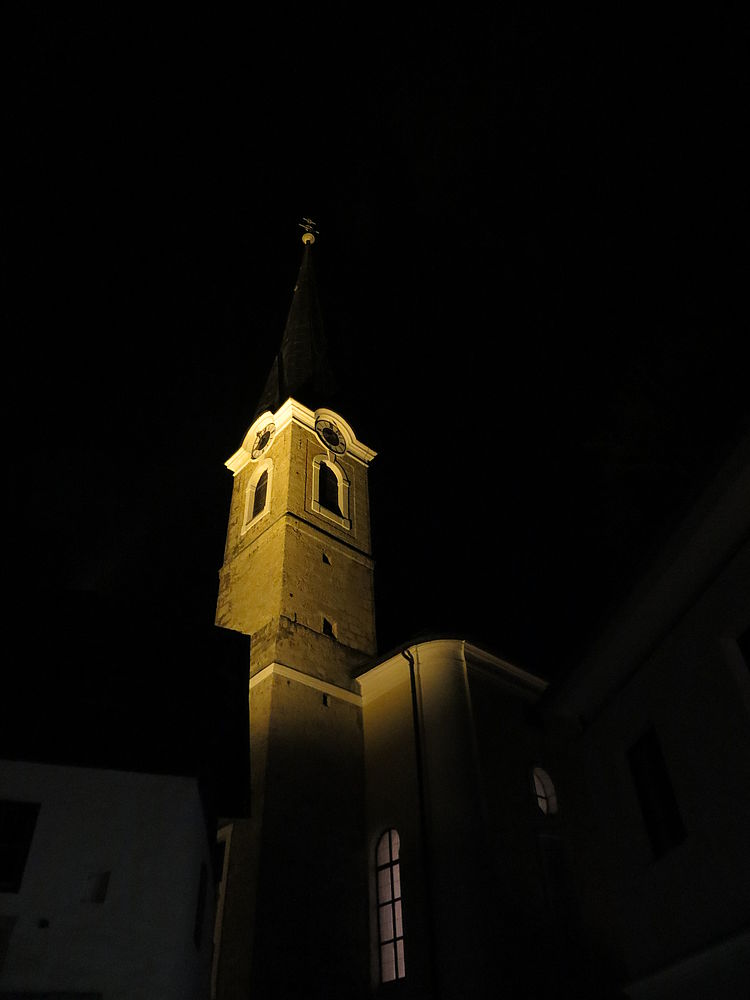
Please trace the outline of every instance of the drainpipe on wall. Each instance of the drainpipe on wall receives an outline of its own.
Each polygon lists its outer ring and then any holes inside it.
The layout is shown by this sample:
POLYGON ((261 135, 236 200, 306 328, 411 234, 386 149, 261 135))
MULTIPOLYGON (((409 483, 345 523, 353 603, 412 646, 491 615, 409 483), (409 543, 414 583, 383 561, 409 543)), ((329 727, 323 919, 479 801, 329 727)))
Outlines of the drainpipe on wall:
POLYGON ((409 664, 410 683, 414 734, 415 738, 415 757, 418 791, 419 822, 421 839, 421 846, 425 875, 428 916, 427 924, 430 973, 433 995, 437 999, 439 995, 439 981, 437 972, 436 953, 437 934, 435 928, 435 919, 432 866, 432 859, 426 799, 426 788, 422 736, 421 716, 419 702, 418 681, 414 656, 407 647, 401 653, 409 664))

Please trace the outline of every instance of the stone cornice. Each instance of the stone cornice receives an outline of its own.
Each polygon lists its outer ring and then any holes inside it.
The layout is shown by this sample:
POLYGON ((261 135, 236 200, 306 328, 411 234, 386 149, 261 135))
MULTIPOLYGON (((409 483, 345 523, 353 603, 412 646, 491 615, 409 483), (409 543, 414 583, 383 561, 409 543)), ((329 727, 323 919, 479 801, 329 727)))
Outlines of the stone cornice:
POLYGON ((282 664, 273 662, 261 670, 250 679, 249 687, 250 691, 260 683, 275 676, 281 677, 312 688, 323 693, 361 707, 362 701, 362 696, 305 673, 301 672, 282 664))

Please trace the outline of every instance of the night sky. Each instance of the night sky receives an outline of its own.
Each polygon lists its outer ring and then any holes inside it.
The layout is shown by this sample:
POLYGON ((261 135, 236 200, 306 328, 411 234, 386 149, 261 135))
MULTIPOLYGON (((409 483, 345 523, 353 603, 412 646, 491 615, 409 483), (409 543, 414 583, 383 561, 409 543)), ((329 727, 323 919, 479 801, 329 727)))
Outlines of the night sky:
POLYGON ((287 8, 272 16, 36 13, 8 32, 3 247, 8 462, 7 577, 13 595, 8 635, 20 635, 5 712, 3 753, 211 773, 217 760, 242 757, 247 649, 212 626, 232 480, 223 463, 243 439, 284 326, 302 250, 298 222, 309 215, 319 223, 314 266, 335 373, 353 400, 344 416, 378 456, 370 469, 380 646, 385 651, 426 633, 460 634, 551 680, 562 678, 722 459, 750 426, 745 368, 748 271, 747 34, 742 25, 619 21, 610 13, 584 23, 504 9, 487 20, 373 16, 359 29, 342 6, 337 17, 287 8))

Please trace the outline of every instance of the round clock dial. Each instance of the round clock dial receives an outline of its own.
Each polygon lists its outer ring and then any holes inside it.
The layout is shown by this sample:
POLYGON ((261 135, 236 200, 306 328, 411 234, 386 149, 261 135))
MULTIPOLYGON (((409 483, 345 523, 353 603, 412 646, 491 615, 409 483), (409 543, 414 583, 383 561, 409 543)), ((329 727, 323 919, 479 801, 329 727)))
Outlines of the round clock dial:
POLYGON ((275 424, 269 423, 257 433, 255 442, 252 451, 252 458, 255 459, 259 457, 267 447, 275 430, 275 424))
POLYGON ((316 431, 323 442, 330 451, 341 455, 346 449, 346 443, 344 437, 336 426, 330 420, 322 419, 316 423, 316 431))

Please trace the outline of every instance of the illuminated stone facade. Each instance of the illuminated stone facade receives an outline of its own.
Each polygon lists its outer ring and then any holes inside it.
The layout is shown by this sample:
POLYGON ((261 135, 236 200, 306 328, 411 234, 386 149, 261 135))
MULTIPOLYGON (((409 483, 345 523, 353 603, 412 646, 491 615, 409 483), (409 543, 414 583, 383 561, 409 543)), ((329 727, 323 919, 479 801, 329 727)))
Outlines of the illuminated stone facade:
POLYGON ((242 448, 226 464, 235 472, 224 564, 221 573, 216 623, 251 636, 251 675, 273 664, 281 664, 353 690, 352 671, 375 652, 375 619, 367 467, 375 453, 359 442, 343 418, 329 410, 314 412, 291 398, 275 414, 263 413, 249 430, 242 448), (264 510, 253 516, 248 497, 259 462, 272 480, 264 510), (321 463, 330 469, 340 493, 337 510, 327 509, 319 500, 317 487, 321 463), (315 427, 324 418, 339 430, 345 450, 340 454, 329 449, 315 427), (254 444, 269 426, 274 428, 262 450, 253 457, 254 444))
POLYGON ((315 966, 317 982, 304 990, 306 996, 361 996, 367 980, 366 878, 362 714, 355 674, 375 653, 375 623, 367 471, 374 453, 360 442, 342 416, 329 410, 311 410, 291 398, 274 412, 264 412, 255 420, 238 452, 227 462, 234 480, 224 566, 221 571, 216 624, 250 635, 250 738, 251 818, 234 822, 220 909, 222 928, 214 974, 216 997, 293 996, 315 966))

